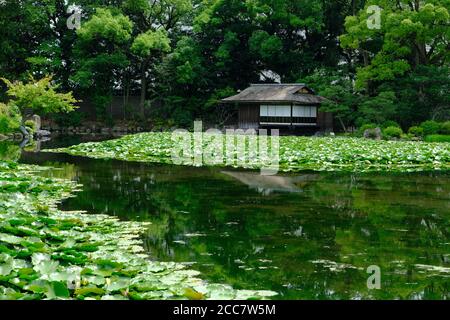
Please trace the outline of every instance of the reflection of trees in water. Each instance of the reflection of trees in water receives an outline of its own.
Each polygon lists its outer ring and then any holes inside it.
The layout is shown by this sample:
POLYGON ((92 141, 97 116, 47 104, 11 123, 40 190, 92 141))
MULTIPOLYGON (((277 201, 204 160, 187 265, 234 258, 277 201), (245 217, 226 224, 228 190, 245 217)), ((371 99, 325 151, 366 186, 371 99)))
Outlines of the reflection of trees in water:
POLYGON ((18 162, 21 157, 22 149, 27 152, 38 152, 40 149, 40 141, 30 140, 25 140, 21 143, 10 141, 0 141, 0 161, 9 161, 18 162))
MULTIPOLYGON (((443 258, 448 250, 450 219, 448 215, 450 203, 449 199, 450 191, 449 176, 438 174, 415 175, 361 176, 350 182, 348 177, 336 177, 334 182, 322 182, 312 187, 316 199, 324 198, 346 197, 350 199, 348 206, 332 204, 333 207, 340 207, 338 210, 351 217, 351 222, 346 228, 336 228, 336 244, 339 248, 341 261, 358 266, 379 265, 385 274, 385 279, 389 284, 389 294, 383 297, 410 297, 414 295, 424 298, 442 298, 450 293, 443 276, 429 277, 430 273, 421 274, 415 265, 421 263, 440 266, 447 264, 443 258), (353 183, 352 189, 347 187, 353 183)), ((383 291, 374 291, 379 297, 383 296, 383 291)))
POLYGON ((0 141, 0 161, 11 161, 16 162, 20 158, 21 152, 20 146, 16 144, 8 141, 0 141))
POLYGON ((414 294, 421 297, 443 297, 446 293, 443 278, 433 277, 418 273, 413 264, 443 265, 442 257, 447 250, 449 219, 448 215, 449 175, 410 175, 366 176, 335 174, 317 174, 282 177, 278 179, 260 180, 243 172, 239 176, 222 173, 215 169, 156 166, 109 161, 82 160, 73 168, 67 167, 68 175, 85 185, 82 192, 65 204, 70 209, 84 209, 91 212, 113 214, 125 219, 152 221, 145 238, 146 246, 154 259, 200 262, 199 268, 214 280, 224 281, 239 287, 270 288, 286 292, 286 297, 323 298, 345 298, 366 297, 371 294, 381 297, 410 297, 414 294), (373 263, 381 267, 386 291, 367 292, 365 269, 373 263), (325 265, 311 262, 323 260, 355 266, 361 269, 344 268, 335 272, 325 265), (280 192, 280 186, 300 188, 302 192, 280 192), (258 185, 262 188, 272 192, 258 193, 258 185))

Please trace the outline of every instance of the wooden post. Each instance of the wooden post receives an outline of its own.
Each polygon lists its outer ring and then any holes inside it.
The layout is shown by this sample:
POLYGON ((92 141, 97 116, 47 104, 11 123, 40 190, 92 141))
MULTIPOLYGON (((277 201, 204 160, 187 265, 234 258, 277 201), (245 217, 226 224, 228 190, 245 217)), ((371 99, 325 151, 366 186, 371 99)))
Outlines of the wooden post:
POLYGON ((234 102, 234 106, 237 110, 238 114, 238 121, 237 128, 239 129, 241 126, 241 109, 238 103, 236 102, 234 102))
POLYGON ((290 113, 291 117, 290 116, 291 120, 290 126, 292 130, 293 128, 293 104, 291 101, 291 109, 290 113))

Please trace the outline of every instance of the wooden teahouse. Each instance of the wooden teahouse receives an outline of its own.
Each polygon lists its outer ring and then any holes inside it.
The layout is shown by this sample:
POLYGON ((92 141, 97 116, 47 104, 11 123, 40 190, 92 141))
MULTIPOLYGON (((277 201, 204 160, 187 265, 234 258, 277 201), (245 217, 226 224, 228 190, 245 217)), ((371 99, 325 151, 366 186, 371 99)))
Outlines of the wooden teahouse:
POLYGON ((238 108, 238 128, 245 129, 274 128, 288 128, 306 132, 329 131, 333 131, 333 115, 330 113, 320 112, 319 109, 325 98, 315 94, 315 92, 304 84, 252 84, 250 87, 236 95, 222 100, 223 103, 235 104, 238 108))

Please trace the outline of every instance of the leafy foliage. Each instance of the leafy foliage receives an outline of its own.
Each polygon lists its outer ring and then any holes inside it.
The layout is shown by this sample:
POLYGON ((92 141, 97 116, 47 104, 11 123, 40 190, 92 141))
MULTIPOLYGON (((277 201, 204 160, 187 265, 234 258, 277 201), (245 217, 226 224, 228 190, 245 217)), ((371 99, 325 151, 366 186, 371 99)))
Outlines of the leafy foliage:
POLYGON ((438 133, 440 128, 440 124, 439 123, 435 121, 430 120, 422 123, 421 123, 420 127, 422 128, 425 135, 437 134, 438 133))
POLYGON ((363 51, 371 44, 379 43, 375 45, 376 51, 368 66, 361 68, 358 73, 358 83, 360 87, 370 80, 380 81, 393 80, 396 76, 400 76, 422 64, 432 64, 441 65, 448 60, 449 56, 447 45, 449 40, 448 27, 448 22, 450 18, 446 1, 427 1, 411 3, 410 1, 400 1, 396 2, 381 0, 367 1, 366 8, 376 4, 382 9, 380 29, 369 29, 366 24, 370 14, 365 10, 361 10, 358 16, 351 16, 346 18, 346 29, 348 33, 341 37, 342 46, 363 51))
POLYGON ((119 12, 108 9, 98 8, 89 21, 85 22, 77 32, 78 36, 75 46, 75 55, 77 63, 77 69, 71 79, 77 86, 79 91, 84 93, 90 95, 98 115, 105 115, 105 108, 112 99, 113 87, 117 81, 116 78, 121 74, 122 70, 128 66, 130 62, 127 56, 126 51, 131 40, 131 36, 133 24, 128 17, 119 12))
MULTIPOLYGON (((306 83, 320 95, 328 99, 321 105, 321 111, 334 113, 334 118, 338 120, 343 130, 347 132, 347 128, 357 122, 359 115, 358 110, 364 98, 354 90, 351 78, 347 75, 345 70, 336 71, 324 69, 318 69, 312 74, 304 78, 298 80, 299 82, 306 83)), ((371 122, 367 119, 364 119, 364 123, 371 122)))
POLYGON ((424 129, 422 127, 416 126, 412 126, 414 127, 409 128, 408 133, 413 135, 417 137, 422 137, 424 134, 424 129))
POLYGON ((166 32, 162 30, 158 30, 156 31, 148 31, 145 33, 138 35, 134 41, 131 47, 132 52, 141 57, 146 57, 150 56, 151 52, 154 51, 169 52, 171 48, 170 45, 170 40, 167 36, 166 32))
POLYGON ((76 96, 89 97, 100 120, 108 120, 108 107, 114 95, 124 95, 124 106, 129 104, 130 96, 140 94, 139 112, 126 112, 123 117, 148 119, 188 127, 198 118, 221 125, 224 119, 232 119, 235 109, 224 114, 218 102, 223 93, 233 94, 252 83, 263 82, 304 82, 328 99, 322 110, 333 112, 342 131, 350 131, 366 123, 393 120, 406 128, 430 119, 447 121, 450 116, 448 28, 450 7, 447 0, 429 0, 423 1, 351 0, 226 0, 201 1, 181 0, 118 0, 114 1, 96 0, 63 1, 49 0, 37 5, 33 0, 24 0, 19 2, 9 1, 2 5, 0 28, 1 50, 0 74, 12 80, 25 80, 30 73, 39 78, 51 73, 64 91, 74 91, 76 96), (68 8, 74 4, 81 10, 81 30, 67 30, 68 8), (373 5, 382 7, 380 29, 369 29, 367 23, 370 14, 366 10, 373 5))
POLYGON ((397 122, 390 120, 387 121, 382 124, 382 128, 392 127, 396 127, 400 128, 400 126, 397 122))
POLYGON ((36 81, 32 76, 27 84, 19 81, 13 83, 7 79, 3 78, 2 79, 8 87, 7 94, 13 99, 9 102, 23 111, 29 108, 35 112, 41 114, 65 112, 67 113, 72 111, 76 108, 74 103, 79 102, 73 97, 72 92, 66 93, 57 93, 58 86, 52 84, 52 77, 46 77, 36 81))
MULTIPOLYGON (((383 98, 387 113, 386 118, 402 121, 403 125, 408 125, 432 118, 448 118, 449 106, 448 89, 450 84, 448 79, 449 69, 449 55, 448 44, 450 40, 448 25, 450 18, 448 1, 397 1, 371 0, 366 2, 365 8, 356 15, 348 16, 345 23, 346 33, 340 37, 341 45, 361 61, 357 66, 356 88, 363 91, 371 97, 383 98), (381 15, 380 28, 368 28, 367 23, 370 14, 366 9, 374 5, 382 8, 381 15), (398 104, 397 108, 393 109, 393 104, 398 104)), ((376 105, 365 105, 366 114, 373 117, 376 105)))
POLYGON ((391 138, 399 138, 402 136, 403 132, 404 131, 400 128, 396 126, 389 126, 383 130, 383 134, 386 138, 390 139, 391 138))
POLYGON ((440 125, 440 129, 439 132, 443 134, 450 135, 450 121, 447 121, 445 122, 440 125))
POLYGON ((440 142, 444 143, 445 142, 449 143, 450 141, 450 135, 443 135, 433 134, 425 137, 425 141, 430 142, 440 142))

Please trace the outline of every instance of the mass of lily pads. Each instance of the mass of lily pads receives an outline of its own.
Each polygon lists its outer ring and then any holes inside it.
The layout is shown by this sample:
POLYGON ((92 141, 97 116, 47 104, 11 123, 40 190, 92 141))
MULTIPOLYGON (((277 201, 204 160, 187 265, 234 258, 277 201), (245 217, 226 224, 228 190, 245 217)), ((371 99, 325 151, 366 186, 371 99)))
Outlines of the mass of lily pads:
MULTIPOLYGON (((450 170, 450 143, 435 143, 404 141, 371 140, 359 138, 329 137, 302 137, 284 136, 279 138, 279 170, 286 172, 295 172, 307 170, 322 171, 370 172, 377 171, 406 172, 413 171, 450 170)), ((143 133, 123 137, 119 139, 93 143, 86 143, 66 148, 54 149, 48 151, 67 153, 72 155, 103 159, 116 159, 130 161, 161 163, 172 164, 174 151, 180 149, 179 142, 169 133, 143 133)), ((211 135, 203 134, 203 151, 208 150, 215 157, 223 157, 223 161, 218 161, 216 165, 230 166, 229 152, 225 138, 220 141, 218 147, 213 147, 209 144, 216 140, 211 135)), ((249 156, 248 149, 246 155, 239 155, 236 147, 232 152, 234 160, 231 166, 257 169, 262 166, 257 156, 249 156)), ((184 156, 189 155, 182 164, 187 165, 193 165, 192 159, 196 153, 194 139, 192 139, 191 150, 184 150, 184 156)), ((268 156, 275 155, 272 151, 269 138, 268 156)))
POLYGON ((124 222, 107 215, 92 215, 82 212, 62 212, 56 206, 63 199, 72 196, 80 186, 69 180, 49 179, 38 173, 46 168, 0 161, 0 299, 131 299, 135 300, 150 299, 263 299, 276 295, 275 291, 263 291, 236 290, 227 285, 208 283, 198 278, 199 272, 187 269, 180 263, 151 261, 149 257, 144 251, 140 237, 146 229, 146 224, 139 222, 124 222))

